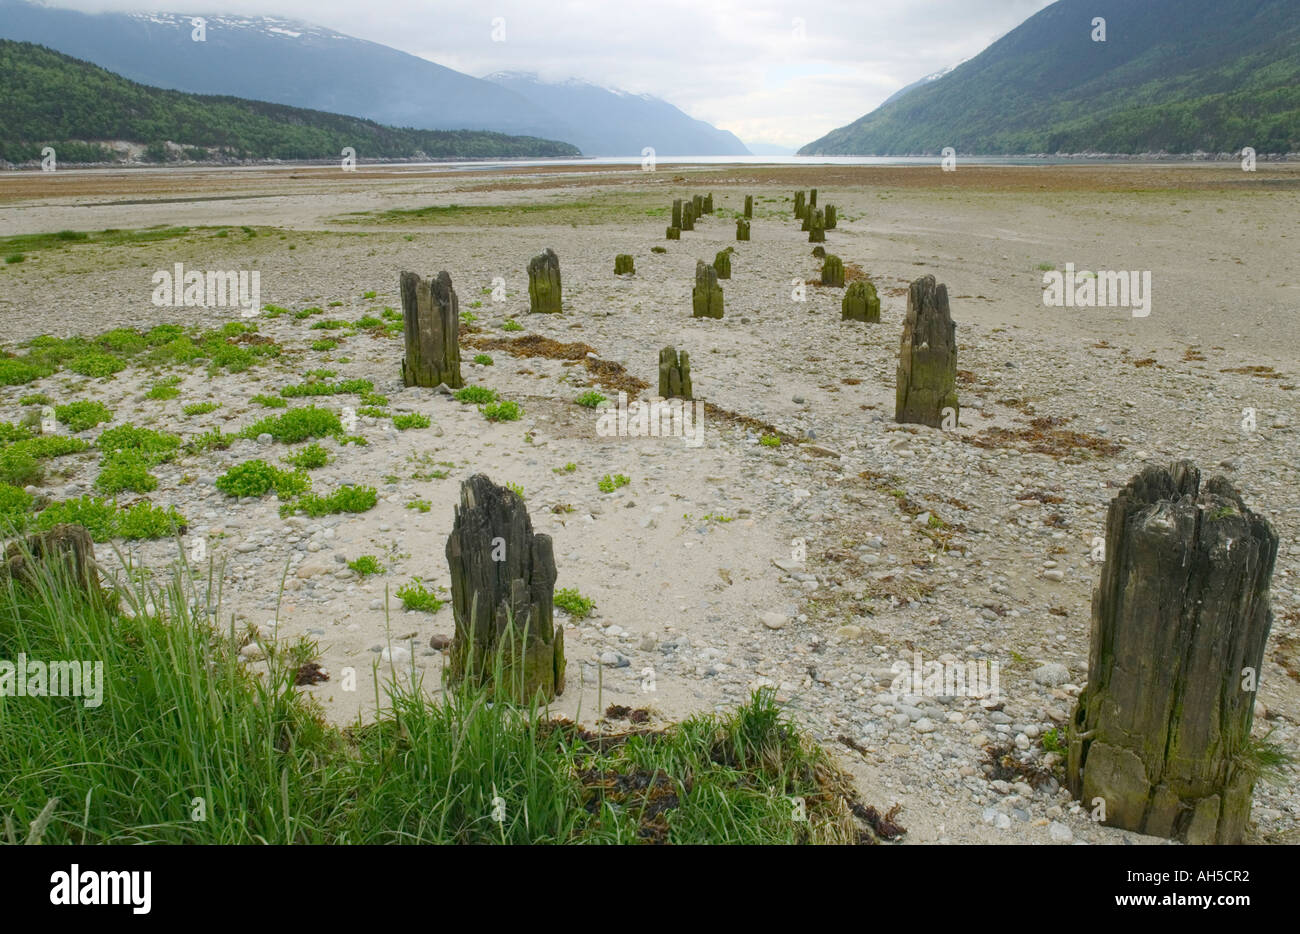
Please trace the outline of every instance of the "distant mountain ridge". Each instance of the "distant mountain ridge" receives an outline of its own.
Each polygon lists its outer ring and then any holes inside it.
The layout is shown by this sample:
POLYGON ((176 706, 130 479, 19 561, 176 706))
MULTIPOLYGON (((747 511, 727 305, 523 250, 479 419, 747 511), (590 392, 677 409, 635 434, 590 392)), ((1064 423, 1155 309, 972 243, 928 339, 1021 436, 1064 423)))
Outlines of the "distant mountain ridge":
POLYGON ((653 148, 657 155, 750 155, 749 151, 738 137, 687 115, 672 105, 656 97, 605 88, 577 79, 546 83, 528 72, 498 72, 485 76, 485 80, 511 91, 542 109, 558 115, 570 126, 554 130, 552 135, 573 143, 589 156, 641 156, 645 147, 653 148))
POLYGON ((577 156, 577 149, 566 143, 473 130, 418 130, 391 128, 363 119, 226 96, 201 96, 137 84, 99 67, 34 44, 0 39, 0 69, 5 89, 0 96, 0 159, 16 163, 40 159, 43 147, 52 146, 60 163, 116 161, 124 145, 144 161, 258 159, 341 159, 345 147, 351 147, 358 158, 531 158, 577 156))
POLYGON ((99 66, 140 84, 198 94, 226 95, 363 118, 394 127, 485 130, 566 141, 590 155, 637 155, 648 145, 662 153, 720 155, 747 153, 737 137, 691 118, 662 100, 604 89, 578 81, 555 86, 505 75, 501 81, 482 80, 392 48, 314 25, 275 17, 223 15, 205 15, 205 41, 192 41, 194 15, 170 13, 87 13, 44 6, 24 0, 0 0, 0 38, 36 43, 99 66))
POLYGON ((1206 152, 1235 152, 1248 145, 1261 154, 1300 151, 1300 1, 1279 0, 1058 0, 940 79, 894 96, 869 114, 799 149, 800 155, 936 155, 946 146, 970 154, 1206 152), (1105 19, 1106 41, 1092 40, 1096 16, 1105 19))

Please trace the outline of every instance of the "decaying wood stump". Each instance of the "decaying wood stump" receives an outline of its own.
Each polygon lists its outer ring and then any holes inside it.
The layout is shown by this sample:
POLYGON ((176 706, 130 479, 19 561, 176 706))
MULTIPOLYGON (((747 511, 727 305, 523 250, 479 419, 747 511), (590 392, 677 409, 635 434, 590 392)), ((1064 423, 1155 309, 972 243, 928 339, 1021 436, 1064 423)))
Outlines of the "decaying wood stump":
POLYGON ((478 473, 462 483, 452 531, 447 540, 446 555, 450 569, 455 631, 450 648, 450 681, 489 687, 496 698, 525 703, 539 692, 546 701, 563 692, 565 668, 563 628, 553 622, 554 585, 557 575, 550 535, 534 533, 523 500, 516 492, 496 485, 486 476, 478 473))
POLYGON ((680 240, 681 231, 679 227, 671 226, 666 229, 666 239, 673 240, 680 240))
POLYGON ((676 352, 673 347, 666 347, 661 350, 659 357, 659 395, 665 399, 674 397, 688 400, 693 398, 690 371, 689 356, 686 351, 676 352))
POLYGON ((1107 517, 1104 561, 1093 597, 1089 674, 1068 729, 1068 779, 1071 792, 1096 814, 1099 797, 1104 801, 1104 824, 1196 844, 1241 844, 1260 764, 1250 742, 1256 690, 1272 618, 1269 591, 1279 540, 1268 521, 1251 511, 1228 481, 1217 476, 1201 487, 1199 470, 1186 460, 1167 468, 1147 466, 1111 501, 1107 517))
POLYGON ((817 188, 812 188, 809 193, 808 206, 811 211, 817 208, 817 188))
POLYGON ((442 270, 435 279, 426 279, 411 271, 400 274, 400 287, 403 310, 405 355, 402 364, 403 383, 408 386, 435 387, 442 383, 453 389, 464 386, 460 370, 459 331, 460 322, 458 300, 448 273, 442 270))
POLYGON ((824 216, 822 210, 809 208, 808 213, 810 218, 808 227, 809 241, 816 243, 825 241, 824 222, 824 216))
POLYGON ((951 408, 954 419, 960 418, 956 390, 956 352, 955 325, 951 318, 946 287, 928 275, 911 282, 896 379, 896 422, 943 427, 944 409, 951 408))
POLYGON ((825 286, 843 287, 845 280, 845 272, 842 260, 837 255, 827 254, 824 260, 821 272, 821 284, 825 286))
POLYGON ((811 253, 813 257, 823 259, 827 256, 824 246, 819 245, 814 247, 811 253))
POLYGON ((680 229, 684 231, 694 230, 694 221, 696 216, 692 202, 686 201, 683 205, 680 229))
POLYGON ((835 228, 837 223, 837 210, 834 205, 828 204, 824 208, 825 229, 829 230, 835 228))
POLYGON ((737 241, 750 241, 750 222, 744 218, 738 218, 737 222, 736 237, 737 241))
POLYGON ((711 193, 708 194, 703 197, 703 207, 702 209, 704 214, 710 214, 714 213, 714 208, 713 197, 711 193))
POLYGON ((717 253, 713 265, 717 275, 718 279, 730 279, 731 275, 731 255, 735 248, 729 247, 717 253))
POLYGON ((634 274, 634 261, 632 256, 627 254, 617 254, 615 261, 615 268, 614 270, 616 275, 630 274, 634 274))
POLYGON ((704 196, 696 194, 692 199, 693 217, 696 219, 703 217, 706 212, 705 207, 704 196))
POLYGON ((674 199, 672 209, 672 221, 671 226, 680 229, 682 220, 682 203, 681 199, 674 199))
POLYGON ((552 249, 548 248, 542 253, 530 260, 528 267, 530 304, 532 313, 559 313, 562 309, 562 297, 561 278, 558 257, 552 249))
POLYGON ((753 195, 745 195, 743 215, 746 219, 752 219, 753 213, 753 195))
POLYGON ((695 283, 692 294, 693 310, 693 317, 723 318, 723 291, 718 282, 717 272, 713 266, 697 260, 695 283))
POLYGON ((21 585, 35 588, 71 586, 91 601, 103 606, 109 605, 111 598, 101 587, 93 540, 87 529, 78 524, 58 524, 46 531, 31 535, 22 541, 11 542, 6 549, 0 576, 21 585))
POLYGON ((880 322, 880 302, 874 285, 867 280, 857 280, 849 284, 842 301, 842 320, 851 320, 875 323, 880 322))
POLYGON ((805 193, 801 190, 794 193, 794 216, 799 219, 803 219, 805 211, 805 193))
POLYGON ((801 221, 801 231, 806 232, 810 230, 813 219, 814 210, 806 206, 805 206, 801 221))

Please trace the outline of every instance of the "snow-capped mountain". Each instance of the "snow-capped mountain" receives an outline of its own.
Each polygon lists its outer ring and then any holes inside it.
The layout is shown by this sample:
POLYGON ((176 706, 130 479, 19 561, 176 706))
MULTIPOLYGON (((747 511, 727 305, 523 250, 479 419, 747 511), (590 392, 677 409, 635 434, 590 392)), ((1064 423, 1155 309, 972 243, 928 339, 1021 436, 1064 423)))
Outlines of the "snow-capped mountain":
POLYGON ((879 106, 883 106, 909 93, 944 77, 969 59, 964 59, 956 63, 933 73, 927 75, 903 87, 882 102, 879 106))
POLYGON ((535 74, 523 72, 499 72, 485 76, 484 80, 515 93, 542 109, 554 114, 566 127, 552 132, 550 136, 578 146, 588 156, 641 156, 644 148, 652 147, 658 155, 748 155, 748 150, 737 136, 689 116, 676 107, 656 97, 603 87, 578 79, 550 82, 540 80, 535 74))
POLYGON ((195 15, 170 13, 84 13, 21 0, 0 0, 0 38, 37 43, 144 84, 194 93, 228 95, 367 118, 391 126, 425 129, 474 129, 528 135, 572 143, 588 155, 639 155, 647 145, 664 154, 744 154, 746 150, 737 137, 691 118, 663 100, 604 89, 577 80, 549 85, 521 75, 501 75, 489 80, 472 77, 413 55, 311 24, 273 17, 206 14, 201 35, 196 33, 195 15))

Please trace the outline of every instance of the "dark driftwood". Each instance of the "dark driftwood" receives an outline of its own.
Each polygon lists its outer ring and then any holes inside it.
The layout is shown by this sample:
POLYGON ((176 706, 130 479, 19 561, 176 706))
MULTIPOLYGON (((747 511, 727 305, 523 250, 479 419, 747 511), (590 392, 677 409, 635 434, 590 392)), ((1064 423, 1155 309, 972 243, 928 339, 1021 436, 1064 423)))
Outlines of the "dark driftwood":
POLYGON ((661 350, 659 358, 659 395, 664 398, 672 398, 693 399, 692 392, 689 358, 687 351, 676 352, 673 347, 666 347, 661 350))
POLYGON ((1249 509, 1229 482, 1216 476, 1201 487, 1199 470, 1184 460, 1168 468, 1146 467, 1111 502, 1107 518, 1104 564, 1093 597, 1089 674, 1068 729, 1068 779, 1071 792, 1092 810, 1096 798, 1104 799, 1105 824, 1197 844, 1240 844, 1249 815, 1258 762, 1251 754, 1250 738, 1258 680, 1272 619, 1269 590, 1279 539, 1267 521, 1249 509))
POLYGON ((434 279, 427 279, 410 272, 401 272, 400 285, 403 310, 405 355, 401 365, 404 385, 433 387, 444 384, 453 389, 464 386, 460 371, 458 300, 448 273, 444 270, 434 279))
POLYGON ((697 261, 695 284, 692 291, 693 317, 723 318, 723 291, 718 282, 717 272, 712 265, 697 261))
POLYGON ((952 408, 954 420, 959 417, 956 389, 956 352, 955 325, 951 318, 946 287, 929 275, 914 280, 909 289, 907 313, 901 343, 896 379, 896 422, 942 427, 945 408, 952 408))
POLYGON ((842 320, 851 320, 878 323, 880 319, 880 302, 874 285, 867 280, 857 280, 849 284, 842 301, 842 320))
POLYGON ((553 249, 547 248, 543 253, 530 260, 528 267, 530 306, 533 313, 559 313, 562 309, 562 293, 560 269, 558 258, 553 249))
POLYGON ((544 534, 534 534, 522 497, 510 490, 493 484, 487 476, 478 473, 462 483, 460 503, 455 510, 454 526, 445 546, 450 571, 455 630, 450 649, 450 677, 454 684, 463 681, 489 687, 497 698, 526 702, 539 692, 548 701, 563 692, 565 667, 563 628, 553 622, 554 585, 557 577, 551 538, 544 534))

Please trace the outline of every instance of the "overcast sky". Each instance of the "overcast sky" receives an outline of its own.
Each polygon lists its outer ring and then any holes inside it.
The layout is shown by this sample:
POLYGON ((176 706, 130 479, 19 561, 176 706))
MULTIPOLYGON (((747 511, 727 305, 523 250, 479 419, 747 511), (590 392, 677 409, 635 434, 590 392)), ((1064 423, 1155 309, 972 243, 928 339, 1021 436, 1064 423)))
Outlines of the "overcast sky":
POLYGON ((733 132, 747 143, 762 142, 798 147, 867 113, 896 90, 917 79, 972 56, 1053 0, 828 0, 824 2, 763 0, 406 0, 51 0, 50 5, 92 11, 156 10, 189 13, 239 13, 302 20, 393 47, 478 77, 498 70, 533 71, 548 79, 576 77, 606 86, 657 95, 693 116, 733 132), (494 41, 494 17, 504 19, 504 41, 494 41))

